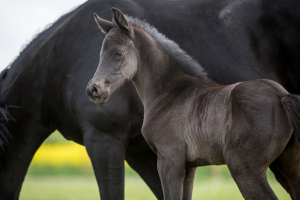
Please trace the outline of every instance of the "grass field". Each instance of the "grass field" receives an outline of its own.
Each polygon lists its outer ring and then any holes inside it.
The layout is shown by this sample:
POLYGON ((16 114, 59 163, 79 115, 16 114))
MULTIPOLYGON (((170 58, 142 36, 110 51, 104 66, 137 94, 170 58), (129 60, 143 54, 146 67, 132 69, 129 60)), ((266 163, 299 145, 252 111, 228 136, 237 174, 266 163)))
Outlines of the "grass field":
MULTIPOLYGON (((43 176, 45 177, 28 176, 22 189, 21 193, 20 200, 95 200, 100 199, 95 178, 91 176, 87 177, 70 176, 66 177, 62 176, 55 177, 43 176)), ((224 180, 222 179, 209 179, 211 180, 200 181, 196 181, 194 186, 193 199, 196 200, 200 199, 205 200, 238 200, 243 199, 234 181, 229 179, 224 180)), ((139 177, 132 176, 126 177, 125 186, 125 200, 153 200, 155 197, 142 180, 139 177)), ((291 198, 289 196, 274 179, 270 183, 273 189, 280 200, 287 200, 291 198)))
MULTIPOLYGON (((71 142, 66 142, 57 131, 51 136, 50 136, 37 152, 33 159, 21 191, 20 200, 93 200, 100 199, 97 184, 93 174, 91 164, 84 147, 71 142)), ((196 200, 200 199, 205 200, 236 200, 243 199, 235 183, 232 179, 226 166, 220 166, 218 167, 201 167, 197 169, 194 186, 193 199, 196 200)), ((125 165, 125 200, 149 200, 156 199, 148 187, 136 173, 127 165, 125 165)), ((285 191, 278 183, 275 179, 272 173, 268 170, 268 179, 271 186, 280 200, 286 200, 291 198, 285 191)))

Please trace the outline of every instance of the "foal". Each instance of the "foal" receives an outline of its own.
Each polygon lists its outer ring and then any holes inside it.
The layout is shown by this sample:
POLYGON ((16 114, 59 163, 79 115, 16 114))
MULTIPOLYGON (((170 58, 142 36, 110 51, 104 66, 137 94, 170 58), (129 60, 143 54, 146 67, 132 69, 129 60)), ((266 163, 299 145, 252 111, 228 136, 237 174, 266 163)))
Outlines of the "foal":
POLYGON ((111 94, 115 92, 125 81, 132 80, 144 105, 144 122, 142 130, 143 135, 158 157, 157 165, 163 188, 164 198, 170 200, 191 199, 193 183, 196 167, 201 166, 227 164, 231 174, 245 199, 277 199, 267 181, 266 170, 271 164, 282 173, 283 182, 290 186, 288 191, 293 199, 300 199, 300 175, 299 166, 294 164, 299 157, 299 141, 290 139, 300 135, 299 130, 300 99, 294 95, 290 95, 281 85, 269 80, 257 80, 238 83, 226 86, 219 85, 210 80, 199 64, 181 50, 176 43, 166 38, 150 25, 142 21, 125 16, 117 9, 113 8, 113 22, 106 21, 95 15, 95 19, 102 32, 106 34, 100 54, 100 61, 97 71, 87 87, 87 91, 91 99, 100 105, 107 102, 111 94), (281 155, 290 140, 296 144, 289 144, 291 155, 281 155))

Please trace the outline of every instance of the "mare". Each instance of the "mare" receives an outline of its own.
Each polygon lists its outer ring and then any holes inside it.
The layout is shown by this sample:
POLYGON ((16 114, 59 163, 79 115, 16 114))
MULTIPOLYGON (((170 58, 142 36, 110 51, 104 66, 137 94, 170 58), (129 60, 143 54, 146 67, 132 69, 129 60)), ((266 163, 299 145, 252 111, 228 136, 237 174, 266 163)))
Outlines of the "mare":
MULTIPOLYGON (((248 200, 261 199, 278 199, 268 183, 266 175, 267 169, 271 165, 281 173, 285 175, 284 179, 279 181, 287 190, 293 199, 300 199, 300 172, 299 157, 284 152, 292 136, 296 136, 300 141, 300 97, 289 93, 280 85, 272 80, 262 79, 235 83, 230 85, 220 85, 208 78, 203 68, 180 48, 177 44, 167 38, 147 23, 124 15, 120 10, 113 8, 113 22, 107 21, 95 14, 95 20, 105 36, 100 53, 100 60, 97 70, 87 86, 87 91, 91 99, 98 104, 105 104, 113 93, 127 81, 132 81, 144 106, 144 120, 142 130, 142 134, 152 149, 157 155, 157 166, 163 189, 165 200, 187 200, 192 198, 193 183, 196 167, 201 166, 227 164, 231 174, 244 198, 248 200)), ((290 153, 299 153, 298 144, 289 145, 290 153)))
POLYGON ((95 69, 86 67, 94 65, 99 61, 96 55, 92 60, 89 55, 93 52, 100 50, 96 43, 101 41, 97 34, 99 30, 94 23, 93 13, 101 8, 103 1, 88 1, 71 12, 64 15, 48 28, 37 36, 22 52, 18 58, 7 68, 1 73, 0 116, 0 199, 18 199, 22 184, 28 168, 34 154, 45 139, 56 129, 67 139, 85 146, 92 163, 102 199, 124 200, 124 159, 143 178, 158 199, 162 199, 162 190, 156 166, 157 157, 148 145, 141 134, 141 127, 143 119, 143 107, 133 87, 130 83, 121 88, 112 98, 112 102, 104 106, 98 106, 90 101, 84 89, 95 69))
MULTIPOLYGON (((92 162, 102 199, 123 199, 124 189, 123 158, 142 176, 159 199, 163 198, 156 167, 156 156, 148 146, 140 133, 143 115, 143 107, 132 84, 129 82, 113 94, 107 104, 98 107, 88 99, 85 89, 86 85, 95 72, 99 58, 95 53, 101 50, 99 44, 104 38, 95 24, 92 14, 98 11, 106 20, 111 18, 110 7, 117 7, 129 15, 145 19, 174 41, 178 42, 180 46, 199 61, 211 79, 221 84, 231 84, 239 81, 263 78, 272 79, 280 83, 290 92, 300 94, 299 78, 300 54, 299 42, 300 38, 300 23, 299 0, 188 0, 182 1, 164 0, 139 1, 135 0, 89 0, 72 11, 64 15, 33 39, 10 66, 0 74, 0 199, 17 199, 26 173, 31 160, 38 147, 56 128, 65 138, 86 146, 87 150, 92 162)), ((279 170, 271 166, 271 170, 287 189, 292 185, 279 170)), ((285 148, 288 155, 299 156, 298 151, 290 153, 294 148, 285 148)), ((293 136, 288 144, 292 146, 299 143, 293 136)))

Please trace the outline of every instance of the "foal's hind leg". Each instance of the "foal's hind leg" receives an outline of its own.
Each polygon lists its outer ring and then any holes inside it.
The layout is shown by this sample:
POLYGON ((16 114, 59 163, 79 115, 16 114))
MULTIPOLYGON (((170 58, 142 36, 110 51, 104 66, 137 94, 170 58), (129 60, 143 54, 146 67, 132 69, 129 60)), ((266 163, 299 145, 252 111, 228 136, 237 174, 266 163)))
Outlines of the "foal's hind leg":
POLYGON ((266 173, 268 166, 278 157, 285 147, 289 139, 289 133, 284 134, 282 130, 275 131, 272 133, 265 129, 254 127, 256 128, 247 128, 240 132, 241 127, 233 127, 233 128, 228 137, 224 152, 225 161, 233 178, 237 184, 244 198, 248 200, 275 200, 277 198, 268 183, 266 173), (255 130, 266 130, 263 132, 257 133, 255 130))
POLYGON ((278 93, 266 88, 259 84, 255 91, 252 87, 248 87, 244 87, 236 88, 232 91, 232 117, 230 130, 227 136, 223 152, 224 158, 232 176, 237 184, 244 198, 249 200, 256 199, 272 200, 277 198, 268 183, 266 175, 267 168, 278 158, 286 147, 292 134, 292 128, 289 119, 286 114, 286 112, 283 108, 281 102, 281 98, 278 98, 278 93), (253 94, 258 97, 253 99, 253 94))
MULTIPOLYGON (((231 174, 243 196, 247 200, 276 200, 277 198, 268 183, 266 175, 267 166, 264 166, 259 163, 254 162, 256 161, 251 161, 238 155, 232 154, 228 154, 228 158, 231 158, 226 161, 231 174)), ((250 155, 245 155, 247 157, 250 155)))
POLYGON ((275 175, 275 176, 277 180, 285 189, 290 195, 293 200, 299 200, 300 198, 300 144, 298 140, 294 134, 293 135, 290 140, 286 147, 282 153, 270 166, 270 168, 275 175))

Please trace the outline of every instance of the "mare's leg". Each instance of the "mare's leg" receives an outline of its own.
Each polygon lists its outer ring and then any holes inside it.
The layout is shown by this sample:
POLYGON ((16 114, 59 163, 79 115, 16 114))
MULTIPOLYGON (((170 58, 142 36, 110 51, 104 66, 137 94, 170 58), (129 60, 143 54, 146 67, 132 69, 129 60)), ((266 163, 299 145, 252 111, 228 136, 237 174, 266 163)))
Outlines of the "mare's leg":
POLYGON ((182 200, 183 196, 183 183, 185 175, 185 157, 184 152, 180 150, 175 147, 169 146, 165 146, 162 150, 161 152, 158 148, 157 155, 158 159, 157 166, 162 185, 163 189, 164 196, 164 200, 182 200))
POLYGON ((194 168, 190 168, 186 169, 185 174, 183 189, 183 200, 191 200, 192 198, 192 194, 194 181, 195 173, 197 168, 196 167, 194 168))
POLYGON ((293 200, 299 200, 300 198, 300 143, 294 133, 286 147, 282 153, 270 166, 270 168, 274 174, 277 180, 285 189, 290 195, 293 200))
POLYGON ((110 199, 117 200, 124 200, 124 168, 125 150, 126 152, 125 144, 118 140, 109 136, 108 134, 104 134, 100 132, 95 131, 95 132, 84 133, 84 144, 91 160, 94 171, 98 185, 100 193, 101 199, 104 200, 110 199))
POLYGON ((163 199, 163 195, 162 188, 160 180, 157 169, 157 158, 156 154, 152 151, 147 143, 143 137, 141 133, 140 135, 130 140, 130 142, 127 149, 126 158, 127 163, 137 172, 150 188, 158 199, 163 199))
POLYGON ((9 146, 5 147, 3 153, 0 154, 0 199, 10 200, 19 199, 20 190, 29 166, 32 159, 36 151, 42 143, 53 131, 39 131, 29 130, 28 134, 24 132, 20 131, 12 131, 13 139, 10 139, 9 146))

